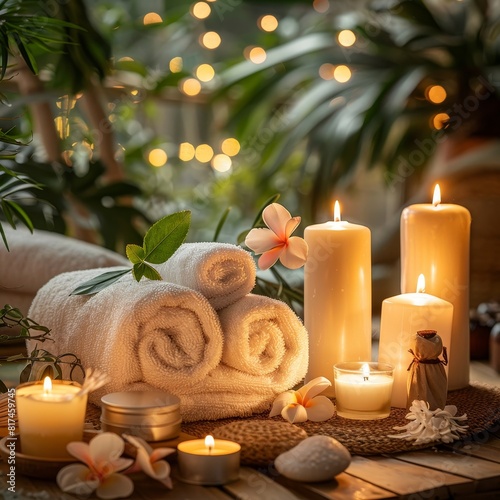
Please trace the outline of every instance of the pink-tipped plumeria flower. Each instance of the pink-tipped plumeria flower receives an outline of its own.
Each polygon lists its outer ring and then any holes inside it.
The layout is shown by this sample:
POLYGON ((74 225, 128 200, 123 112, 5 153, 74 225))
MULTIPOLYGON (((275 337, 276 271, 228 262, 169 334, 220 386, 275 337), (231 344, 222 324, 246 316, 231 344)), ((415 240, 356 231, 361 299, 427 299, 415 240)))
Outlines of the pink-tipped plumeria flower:
POLYGON ((279 395, 274 402, 269 416, 272 417, 281 414, 283 418, 292 423, 298 423, 310 420, 314 422, 321 422, 329 419, 335 414, 335 407, 331 400, 324 396, 317 395, 332 384, 326 377, 316 377, 297 391, 289 390, 279 395))
POLYGON ((138 437, 124 434, 121 436, 137 448, 137 452, 136 461, 132 467, 125 472, 129 473, 136 472, 141 470, 149 476, 164 484, 167 488, 172 489, 172 481, 170 477, 170 473, 171 469, 169 463, 161 459, 170 454, 176 451, 172 448, 161 448, 153 449, 146 441, 138 437))
POLYGON ((73 464, 61 469, 57 475, 56 482, 63 491, 80 495, 88 495, 95 490, 98 498, 105 499, 125 498, 131 495, 134 488, 132 480, 118 472, 127 468, 133 463, 132 459, 121 458, 124 448, 124 439, 113 433, 105 432, 95 436, 89 443, 79 442, 72 442, 67 445, 68 452, 87 465, 73 464))
POLYGON ((291 235, 300 223, 301 218, 297 216, 292 218, 290 213, 281 205, 276 203, 272 203, 263 210, 262 217, 265 223, 269 229, 263 228, 255 228, 250 231, 246 237, 245 244, 258 255, 262 254, 258 261, 258 265, 260 269, 264 270, 268 269, 275 264, 278 259, 286 267, 290 269, 297 269, 304 265, 306 261, 308 252, 308 246, 302 237, 291 237, 291 235))

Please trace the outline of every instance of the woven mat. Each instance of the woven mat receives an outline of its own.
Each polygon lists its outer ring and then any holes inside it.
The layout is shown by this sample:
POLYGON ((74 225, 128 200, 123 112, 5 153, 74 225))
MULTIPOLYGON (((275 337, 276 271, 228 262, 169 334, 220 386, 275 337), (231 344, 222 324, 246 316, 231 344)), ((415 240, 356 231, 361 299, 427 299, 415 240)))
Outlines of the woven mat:
MULTIPOLYGON (((392 427, 405 425, 409 422, 405 417, 408 412, 404 409, 393 408, 389 417, 379 420, 364 421, 347 419, 336 416, 325 422, 318 423, 310 422, 295 424, 310 436, 316 434, 332 436, 347 447, 352 454, 368 456, 385 453, 396 453, 434 447, 434 443, 415 446, 412 442, 387 437, 391 434, 399 434, 392 427)), ((468 420, 464 423, 469 426, 461 441, 477 440, 484 443, 488 438, 490 432, 497 432, 500 427, 500 388, 472 383, 466 388, 448 393, 448 404, 457 406, 459 415, 467 414, 468 420)), ((269 418, 266 413, 246 418, 231 418, 214 421, 200 421, 182 424, 182 431, 186 433, 200 438, 212 433, 216 428, 231 422, 256 421, 262 420, 267 421, 285 422, 280 416, 269 418)), ((100 429, 100 408, 89 403, 86 418, 87 424, 95 429, 100 429)))
MULTIPOLYGON (((309 422, 294 424, 306 431, 309 436, 317 434, 332 436, 347 447, 351 453, 365 456, 386 453, 395 453, 432 447, 436 444, 420 445, 416 446, 404 440, 386 437, 390 434, 396 434, 400 432, 392 430, 394 426, 406 425, 409 421, 405 418, 407 410, 393 408, 389 417, 379 420, 364 421, 347 419, 335 416, 326 422, 319 423, 309 422)), ((463 442, 474 438, 484 443, 489 432, 498 431, 500 423, 500 388, 476 384, 471 384, 468 388, 449 392, 447 404, 456 405, 458 409, 457 415, 467 414, 468 420, 464 423, 469 426, 467 434, 463 438, 463 442)), ((214 429, 228 423, 238 421, 251 421, 264 420, 285 421, 279 416, 269 419, 266 413, 243 419, 239 418, 226 419, 215 421, 201 421, 183 424, 181 428, 184 432, 200 438, 212 433, 214 429)))

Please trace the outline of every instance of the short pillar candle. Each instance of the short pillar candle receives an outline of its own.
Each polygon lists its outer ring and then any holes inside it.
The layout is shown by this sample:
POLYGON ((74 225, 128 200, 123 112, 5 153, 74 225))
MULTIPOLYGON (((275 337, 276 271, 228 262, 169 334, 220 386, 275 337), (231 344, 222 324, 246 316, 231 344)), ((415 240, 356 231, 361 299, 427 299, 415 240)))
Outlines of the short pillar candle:
POLYGON ((48 376, 44 381, 22 384, 16 388, 16 403, 22 452, 26 455, 49 458, 66 458, 71 456, 66 449, 66 445, 72 441, 82 441, 87 401, 87 394, 79 394, 81 386, 74 382, 57 380, 51 381, 48 376))

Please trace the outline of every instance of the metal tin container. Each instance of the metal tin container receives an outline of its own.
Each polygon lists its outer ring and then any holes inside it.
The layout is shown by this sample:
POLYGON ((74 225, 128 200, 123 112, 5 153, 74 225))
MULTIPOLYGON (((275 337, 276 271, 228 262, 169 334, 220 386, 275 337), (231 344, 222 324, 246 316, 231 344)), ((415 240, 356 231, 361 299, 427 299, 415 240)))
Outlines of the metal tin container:
POLYGON ((101 398, 102 405, 101 422, 102 430, 119 434, 125 433, 140 437, 148 441, 159 441, 171 439, 179 435, 181 426, 180 407, 180 399, 173 395, 158 391, 138 391, 136 392, 119 392, 107 394, 101 398))

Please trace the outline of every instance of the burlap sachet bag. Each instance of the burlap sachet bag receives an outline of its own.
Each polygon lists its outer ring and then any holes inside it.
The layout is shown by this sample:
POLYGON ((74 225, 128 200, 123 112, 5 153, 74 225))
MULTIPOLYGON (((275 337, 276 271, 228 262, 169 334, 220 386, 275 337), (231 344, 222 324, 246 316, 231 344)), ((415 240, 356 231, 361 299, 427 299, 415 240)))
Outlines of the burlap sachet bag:
POLYGON ((447 356, 446 347, 443 348, 441 337, 433 330, 422 330, 417 332, 412 345, 409 351, 415 357, 408 368, 409 372, 407 386, 408 397, 407 404, 409 408, 414 400, 425 400, 429 405, 430 411, 439 408, 444 409, 447 398, 447 377, 444 367, 447 363, 447 356), (438 358, 443 353, 443 360, 438 358))

